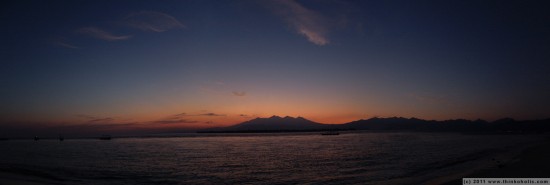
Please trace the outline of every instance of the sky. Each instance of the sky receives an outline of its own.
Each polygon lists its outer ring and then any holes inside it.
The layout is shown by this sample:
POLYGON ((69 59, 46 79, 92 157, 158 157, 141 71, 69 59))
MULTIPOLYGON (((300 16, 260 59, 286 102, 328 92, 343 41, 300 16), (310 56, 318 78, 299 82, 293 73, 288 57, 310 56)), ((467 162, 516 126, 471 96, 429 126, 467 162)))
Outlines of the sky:
POLYGON ((0 62, 0 126, 4 135, 25 132, 80 132, 85 133, 146 132, 194 129, 232 125, 258 117, 281 116, 301 116, 320 123, 344 123, 360 119, 397 116, 439 120, 463 118, 493 120, 506 117, 518 119, 541 119, 550 117, 550 10, 550 3, 543 1, 473 1, 431 1, 265 0, 184 0, 180 1, 90 0, 19 0, 1 2, 0 10, 0 62))

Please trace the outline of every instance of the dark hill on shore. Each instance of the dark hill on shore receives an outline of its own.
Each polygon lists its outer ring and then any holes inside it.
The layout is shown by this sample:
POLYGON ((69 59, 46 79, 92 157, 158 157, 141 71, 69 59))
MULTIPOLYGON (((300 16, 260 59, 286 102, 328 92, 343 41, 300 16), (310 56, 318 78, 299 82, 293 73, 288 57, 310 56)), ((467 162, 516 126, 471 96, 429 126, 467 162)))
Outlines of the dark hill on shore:
POLYGON ((310 131, 327 130, 333 128, 335 125, 317 123, 306 119, 302 117, 295 117, 297 118, 287 116, 285 117, 273 116, 269 118, 257 118, 235 125, 227 127, 206 129, 198 132, 271 132, 294 131, 310 131))
POLYGON ((343 124, 323 124, 311 121, 301 117, 296 118, 287 116, 285 117, 273 116, 269 118, 256 118, 233 126, 207 129, 198 132, 281 132, 312 131, 339 130, 361 130, 384 131, 409 131, 432 132, 452 132, 483 133, 543 133, 550 132, 550 119, 519 121, 509 118, 502 119, 491 122, 479 119, 474 121, 462 119, 448 120, 440 121, 411 118, 394 117, 386 118, 372 118, 364 120, 363 119, 343 124))

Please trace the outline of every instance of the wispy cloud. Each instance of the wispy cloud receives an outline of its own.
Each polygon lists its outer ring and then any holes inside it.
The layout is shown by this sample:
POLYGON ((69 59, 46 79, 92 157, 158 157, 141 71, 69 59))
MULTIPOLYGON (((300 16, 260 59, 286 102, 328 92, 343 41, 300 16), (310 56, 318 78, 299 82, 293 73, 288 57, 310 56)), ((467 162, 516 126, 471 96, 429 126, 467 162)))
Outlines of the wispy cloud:
POLYGON ((83 126, 93 128, 91 127, 100 128, 107 128, 124 127, 141 125, 143 123, 137 122, 122 122, 118 123, 88 123, 77 125, 74 126, 77 127, 83 126))
POLYGON ((172 29, 182 28, 185 26, 181 22, 174 17, 170 15, 164 13, 152 11, 140 11, 142 12, 133 13, 126 16, 123 20, 126 24, 130 26, 144 31, 159 32, 163 32, 172 29))
POLYGON ((246 92, 242 91, 234 91, 231 93, 235 96, 246 96, 246 92))
POLYGON ((176 114, 168 116, 166 118, 154 121, 151 121, 148 123, 153 124, 173 124, 192 123, 199 123, 199 121, 186 119, 183 117, 192 116, 185 113, 178 113, 180 114, 176 114))
POLYGON ((244 114, 240 114, 237 116, 244 118, 249 118, 253 116, 253 115, 244 114))
POLYGON ((151 122, 151 123, 156 124, 172 124, 189 123, 197 123, 199 122, 194 120, 180 119, 176 119, 174 120, 160 120, 151 122))
POLYGON ((109 117, 105 118, 100 118, 89 120, 89 122, 109 122, 114 121, 114 118, 110 118, 109 117))
POLYGON ((144 121, 138 122, 129 122, 114 118, 110 117, 99 117, 91 115, 83 114, 78 114, 74 116, 82 119, 81 126, 106 127, 135 126, 158 125, 166 125, 170 124, 174 125, 179 124, 209 123, 214 123, 211 121, 202 121, 199 119, 190 118, 193 117, 220 117, 227 116, 224 114, 219 114, 211 112, 206 112, 204 113, 196 114, 180 113, 166 116, 166 117, 155 120, 144 121))
POLYGON ((202 114, 198 114, 198 116, 227 116, 225 114, 221 114, 211 113, 204 113, 202 114))
POLYGON ((178 114, 177 114, 170 116, 172 119, 179 119, 188 115, 185 113, 180 113, 178 114))
POLYGON ((80 48, 76 46, 68 43, 69 42, 61 41, 56 41, 52 44, 59 46, 71 49, 77 49, 80 48))
POLYGON ((85 114, 76 114, 78 115, 74 115, 77 117, 87 119, 91 119, 89 120, 93 119, 97 119, 97 117, 85 114))
POLYGON ((86 122, 91 123, 106 123, 115 121, 115 119, 110 117, 100 117, 94 116, 83 114, 79 114, 74 116, 85 119, 86 122))
POLYGON ((283 18, 285 22, 295 29, 296 32, 304 36, 311 42, 317 45, 321 45, 322 46, 327 44, 330 42, 327 36, 328 32, 327 24, 325 18, 316 12, 305 7, 297 2, 293 0, 274 0, 269 3, 271 8, 275 13, 283 18))
POLYGON ((92 37, 103 40, 110 41, 126 40, 132 37, 131 35, 115 35, 113 34, 96 27, 85 27, 77 30, 78 33, 84 34, 89 36, 92 37))

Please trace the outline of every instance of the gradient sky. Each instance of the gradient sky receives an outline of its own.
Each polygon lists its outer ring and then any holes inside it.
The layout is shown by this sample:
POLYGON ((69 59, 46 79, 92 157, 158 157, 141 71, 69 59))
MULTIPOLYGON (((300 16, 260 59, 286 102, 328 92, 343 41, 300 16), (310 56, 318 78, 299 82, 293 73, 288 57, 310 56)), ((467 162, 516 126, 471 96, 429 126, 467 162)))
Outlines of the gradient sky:
POLYGON ((440 120, 460 118, 493 120, 504 117, 520 119, 550 118, 550 3, 543 1, 432 1, 259 0, 227 1, 222 0, 164 1, 107 0, 97 1, 34 1, 1 1, 0 98, 0 123, 3 128, 21 129, 64 128, 94 129, 103 131, 205 128, 234 124, 257 117, 280 116, 300 116, 322 123, 343 123, 363 118, 398 116, 440 120))

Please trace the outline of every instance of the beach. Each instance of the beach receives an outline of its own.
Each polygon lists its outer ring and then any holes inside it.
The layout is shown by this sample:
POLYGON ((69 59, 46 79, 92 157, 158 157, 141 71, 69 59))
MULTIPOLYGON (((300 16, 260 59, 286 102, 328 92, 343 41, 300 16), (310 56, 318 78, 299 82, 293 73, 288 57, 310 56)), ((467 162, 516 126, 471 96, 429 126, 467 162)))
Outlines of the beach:
POLYGON ((542 142, 527 147, 517 154, 505 161, 494 160, 494 164, 482 167, 474 171, 452 176, 453 180, 443 184, 447 185, 453 185, 462 184, 462 178, 550 178, 550 157, 547 156, 550 152, 550 138, 542 142))

